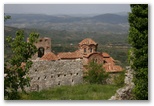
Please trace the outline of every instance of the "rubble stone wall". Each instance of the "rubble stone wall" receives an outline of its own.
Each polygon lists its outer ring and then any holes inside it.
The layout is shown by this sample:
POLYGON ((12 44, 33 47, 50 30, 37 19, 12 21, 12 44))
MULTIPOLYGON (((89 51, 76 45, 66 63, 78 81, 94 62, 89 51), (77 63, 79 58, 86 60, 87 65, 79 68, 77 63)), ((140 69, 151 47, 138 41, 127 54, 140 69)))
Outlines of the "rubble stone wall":
POLYGON ((56 86, 67 85, 72 85, 82 83, 83 79, 83 66, 81 60, 60 60, 56 61, 33 61, 33 64, 31 68, 30 67, 29 76, 31 80, 30 85, 30 87, 26 89, 29 91, 39 91, 43 89, 51 88, 56 86))
POLYGON ((133 99, 132 96, 132 89, 134 88, 133 77, 134 71, 130 68, 132 67, 127 66, 129 67, 126 67, 125 80, 124 79, 125 83, 125 86, 117 90, 114 96, 113 96, 108 100, 132 100, 133 99))

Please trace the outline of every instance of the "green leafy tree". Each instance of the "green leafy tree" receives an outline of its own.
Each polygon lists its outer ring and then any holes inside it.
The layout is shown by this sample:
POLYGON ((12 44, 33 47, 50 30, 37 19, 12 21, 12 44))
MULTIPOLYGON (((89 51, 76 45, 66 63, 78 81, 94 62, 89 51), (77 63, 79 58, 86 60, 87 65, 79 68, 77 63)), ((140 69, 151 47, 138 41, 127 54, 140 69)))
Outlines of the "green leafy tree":
POLYGON ((37 33, 31 33, 29 36, 29 42, 26 42, 24 39, 24 31, 21 30, 16 32, 16 37, 14 38, 10 37, 10 36, 6 38, 7 43, 11 49, 12 53, 11 57, 7 60, 9 61, 5 61, 4 66, 4 75, 5 73, 4 80, 4 95, 5 99, 13 100, 14 99, 19 99, 19 91, 18 93, 19 87, 24 93, 25 91, 24 87, 29 85, 29 77, 27 75, 28 72, 30 67, 31 67, 32 63, 29 59, 30 59, 32 55, 33 55, 37 52, 37 48, 33 45, 37 40, 39 36, 37 33))
POLYGON ((86 78, 89 82, 90 83, 95 83, 99 84, 106 83, 106 79, 108 78, 108 72, 107 74, 102 66, 102 64, 97 64, 96 62, 92 61, 88 64, 88 68, 87 66, 88 70, 86 78))
POLYGON ((132 4, 131 7, 132 12, 129 15, 129 21, 130 25, 129 34, 129 43, 130 43, 132 47, 129 53, 129 57, 130 63, 135 72, 134 79, 134 81, 135 87, 133 91, 135 96, 135 99, 146 100, 148 99, 148 4, 132 4))

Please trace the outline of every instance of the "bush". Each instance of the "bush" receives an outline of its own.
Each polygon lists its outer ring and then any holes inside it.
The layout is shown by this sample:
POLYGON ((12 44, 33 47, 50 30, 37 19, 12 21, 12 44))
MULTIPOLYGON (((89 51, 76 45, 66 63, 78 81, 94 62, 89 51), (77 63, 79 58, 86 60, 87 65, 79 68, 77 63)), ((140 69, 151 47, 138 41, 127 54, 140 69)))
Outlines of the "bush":
POLYGON ((89 83, 94 83, 101 84, 104 83, 102 84, 106 83, 106 79, 108 78, 108 73, 106 73, 102 66, 102 64, 97 64, 97 63, 92 61, 92 62, 89 63, 87 69, 88 67, 88 70, 86 78, 89 83))
POLYGON ((116 84, 116 85, 121 87, 124 86, 125 73, 125 71, 120 72, 122 73, 118 73, 118 75, 114 77, 114 84, 116 84))

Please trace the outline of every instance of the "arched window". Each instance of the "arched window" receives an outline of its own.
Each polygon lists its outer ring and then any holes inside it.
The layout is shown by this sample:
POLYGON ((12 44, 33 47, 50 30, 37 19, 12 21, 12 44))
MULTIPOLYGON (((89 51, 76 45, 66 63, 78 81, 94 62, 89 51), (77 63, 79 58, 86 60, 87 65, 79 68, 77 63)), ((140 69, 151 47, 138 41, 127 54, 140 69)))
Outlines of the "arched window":
POLYGON ((94 49, 90 48, 90 53, 94 51, 92 50, 94 49))
POLYGON ((38 50, 38 57, 42 57, 44 54, 44 48, 42 47, 41 46, 38 50))
POLYGON ((86 48, 84 48, 84 53, 86 53, 86 48))

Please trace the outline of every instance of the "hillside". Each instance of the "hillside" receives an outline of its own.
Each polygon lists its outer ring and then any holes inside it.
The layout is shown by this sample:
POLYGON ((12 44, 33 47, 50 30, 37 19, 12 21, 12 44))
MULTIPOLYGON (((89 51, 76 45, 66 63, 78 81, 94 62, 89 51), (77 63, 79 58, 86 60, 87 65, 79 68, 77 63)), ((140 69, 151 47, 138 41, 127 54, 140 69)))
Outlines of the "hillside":
POLYGON ((128 23, 128 16, 126 16, 128 15, 124 16, 113 14, 104 14, 96 16, 95 16, 91 18, 93 20, 97 22, 101 22, 114 24, 127 23, 128 23))
MULTIPOLYGON (((36 32, 40 34, 40 38, 46 36, 51 38, 52 42, 52 51, 56 53, 60 52, 64 52, 73 51, 77 50, 78 44, 80 41, 86 38, 91 38, 99 44, 98 49, 99 52, 108 52, 114 59, 119 60, 120 60, 122 65, 125 65, 127 62, 127 53, 129 46, 127 41, 128 31, 129 27, 127 19, 129 17, 126 15, 108 14, 104 14, 93 16, 81 16, 74 15, 76 16, 62 15, 55 15, 55 16, 39 14, 6 14, 11 16, 11 19, 6 21, 5 23, 4 34, 4 38, 9 35, 15 37, 15 33, 16 31, 21 29, 25 31, 25 41, 28 36, 30 32, 36 32)), ((7 48, 5 46, 5 53, 9 52, 7 48)))
POLYGON ((10 26, 20 28, 31 28, 38 29, 53 30, 57 30, 76 31, 80 31, 84 32, 89 31, 107 33, 117 33, 121 34, 122 33, 126 33, 128 30, 128 22, 127 20, 128 16, 124 16, 113 14, 104 14, 91 17, 81 17, 65 15, 59 15, 55 16, 38 14, 7 14, 10 15, 12 19, 7 21, 5 24, 6 26, 10 26))

